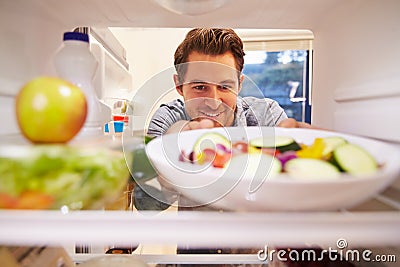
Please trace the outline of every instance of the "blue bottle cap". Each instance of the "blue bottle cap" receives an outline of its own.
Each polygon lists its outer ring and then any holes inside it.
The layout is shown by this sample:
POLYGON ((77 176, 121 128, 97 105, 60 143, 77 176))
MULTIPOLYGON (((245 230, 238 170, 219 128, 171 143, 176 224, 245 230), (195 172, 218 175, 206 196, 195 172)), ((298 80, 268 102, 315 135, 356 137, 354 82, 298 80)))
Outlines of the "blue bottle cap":
POLYGON ((69 40, 74 40, 86 42, 89 42, 89 38, 88 34, 84 33, 76 32, 65 32, 63 38, 64 41, 69 40))
MULTIPOLYGON (((124 129, 124 122, 120 121, 113 121, 114 125, 114 129, 115 133, 122 133, 124 129)), ((104 126, 104 131, 105 133, 109 133, 110 132, 109 127, 107 122, 104 126)))

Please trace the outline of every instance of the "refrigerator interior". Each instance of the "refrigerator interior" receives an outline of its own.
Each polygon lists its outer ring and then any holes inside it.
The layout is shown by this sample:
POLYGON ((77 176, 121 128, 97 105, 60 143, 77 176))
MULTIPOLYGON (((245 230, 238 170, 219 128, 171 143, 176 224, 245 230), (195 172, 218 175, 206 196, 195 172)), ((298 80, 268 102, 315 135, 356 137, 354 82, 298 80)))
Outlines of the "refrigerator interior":
MULTIPOLYGON (((356 1, 346 2, 335 0, 329 0, 322 3, 316 0, 267 2, 259 0, 245 2, 234 0, 212 12, 197 16, 179 15, 168 11, 151 1, 125 1, 101 2, 88 0, 68 3, 63 3, 44 0, 37 0, 28 3, 21 1, 2 1, 1 6, 2 36, 4 36, 1 48, 1 78, 2 84, 0 91, 1 96, 14 96, 23 84, 34 77, 41 75, 55 75, 52 59, 54 53, 60 46, 63 32, 79 27, 189 28, 199 26, 208 26, 229 27, 237 29, 299 29, 310 30, 314 36, 313 45, 314 59, 312 99, 313 104, 312 123, 320 127, 358 134, 391 141, 400 142, 399 126, 391 122, 396 121, 399 79, 397 73, 399 34, 398 18, 399 3, 394 0, 389 0, 382 3, 375 1, 356 1)), ((6 132, 18 132, 15 123, 15 118, 11 116, 9 126, 0 130, 6 132)), ((131 63, 132 81, 135 87, 135 68, 141 67, 131 63)), ((12 110, 12 103, 3 103, 7 111, 12 110)), ((136 40, 145 44, 147 40, 136 40)))
MULTIPOLYGON (((8 0, 0 2, 0 31, 2 38, 0 45, 0 110, 3 120, 0 135, 19 135, 14 112, 14 98, 21 86, 32 78, 43 75, 56 75, 52 62, 54 54, 61 44, 62 33, 78 27, 90 27, 101 29, 109 27, 127 28, 176 28, 183 37, 184 29, 200 26, 205 27, 228 27, 238 29, 296 29, 312 31, 313 37, 312 124, 324 128, 374 138, 392 143, 400 148, 400 126, 398 116, 400 112, 400 80, 398 63, 400 59, 400 2, 396 0, 356 0, 352 1, 332 0, 287 0, 275 1, 253 0, 231 0, 217 10, 197 16, 175 14, 157 5, 155 1, 125 0, 94 1, 8 0)), ((254 246, 262 248, 265 243, 295 246, 306 244, 331 245, 344 235, 353 246, 374 248, 399 256, 400 236, 400 179, 396 180, 389 188, 369 201, 351 210, 322 213, 243 213, 223 214, 190 212, 178 215, 174 212, 151 216, 114 212, 84 212, 65 216, 51 212, 0 212, 0 243, 6 245, 35 244, 66 245, 83 242, 98 245, 113 243, 128 243, 134 241, 141 244, 174 246, 178 241, 194 245, 212 245, 215 240, 220 240, 220 245, 241 247, 254 246)), ((109 97, 132 97, 140 84, 136 75, 141 63, 129 62, 129 67, 124 69, 132 75, 113 86, 113 81, 105 83, 100 94, 109 97)), ((196 262, 256 262, 255 255, 235 255, 229 258, 178 257, 174 255, 160 255, 152 251, 141 255, 149 263, 196 262)), ((84 260, 94 255, 73 254, 76 260, 84 260)), ((129 47, 122 47, 126 52, 129 59, 129 47)), ((157 66, 154 73, 166 66, 157 66)), ((146 45, 147 40, 135 40, 146 45)), ((173 54, 168 50, 172 61, 173 54)), ((136 111, 140 114, 140 105, 136 111)))

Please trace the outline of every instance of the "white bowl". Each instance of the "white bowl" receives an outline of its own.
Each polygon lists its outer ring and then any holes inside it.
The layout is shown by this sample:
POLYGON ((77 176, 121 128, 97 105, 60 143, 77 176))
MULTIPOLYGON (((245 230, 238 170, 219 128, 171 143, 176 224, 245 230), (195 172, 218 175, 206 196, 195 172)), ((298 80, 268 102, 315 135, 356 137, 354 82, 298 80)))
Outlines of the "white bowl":
POLYGON ((189 131, 165 135, 150 142, 146 148, 147 155, 160 176, 164 178, 166 183, 180 193, 193 200, 200 205, 208 204, 214 207, 240 211, 325 211, 352 207, 370 198, 381 191, 397 178, 400 173, 400 152, 397 147, 383 142, 357 136, 328 131, 310 129, 261 127, 228 128, 230 127, 189 131), (179 155, 181 151, 190 152, 197 138, 206 132, 216 132, 224 134, 233 142, 241 140, 246 142, 254 137, 269 135, 291 136, 298 142, 311 145, 317 137, 341 136, 350 142, 361 146, 371 153, 381 166, 378 171, 371 175, 358 177, 344 173, 340 174, 340 179, 305 179, 281 174, 275 177, 268 177, 269 166, 262 167, 264 171, 258 171, 256 175, 242 166, 232 166, 222 169, 179 161, 179 155))

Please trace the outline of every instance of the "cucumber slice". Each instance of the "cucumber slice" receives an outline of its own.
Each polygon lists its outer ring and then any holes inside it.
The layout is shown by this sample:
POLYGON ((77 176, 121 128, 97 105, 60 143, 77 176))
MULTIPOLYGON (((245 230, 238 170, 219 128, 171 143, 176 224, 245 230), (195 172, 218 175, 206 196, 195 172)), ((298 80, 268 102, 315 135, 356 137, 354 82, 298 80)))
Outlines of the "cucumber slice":
POLYGON ((324 138, 323 139, 325 146, 324 151, 323 149, 322 155, 325 156, 329 155, 332 151, 341 145, 348 143, 347 140, 341 137, 336 136, 333 136, 324 138))
POLYGON ((319 159, 305 158, 298 158, 287 161, 285 165, 285 171, 291 176, 303 178, 316 179, 320 180, 336 178, 340 178, 340 171, 333 165, 328 162, 319 159))
POLYGON ((343 172, 347 172, 353 175, 362 175, 374 173, 378 168, 378 164, 371 154, 361 147, 357 145, 353 144, 345 144, 338 147, 333 151, 333 155, 331 161, 334 164, 343 172))
POLYGON ((250 154, 246 153, 244 154, 240 154, 233 157, 225 164, 225 167, 233 168, 235 173, 240 174, 244 172, 246 176, 255 178, 263 178, 267 175, 269 177, 273 177, 281 173, 282 169, 281 162, 271 155, 259 153, 250 154))
POLYGON ((281 136, 271 136, 267 137, 261 137, 250 140, 250 141, 249 145, 256 148, 275 148, 281 152, 290 151, 296 151, 301 149, 300 145, 291 137, 281 136))
POLYGON ((228 139, 228 138, 221 134, 212 132, 213 133, 206 133, 200 136, 196 141, 193 147, 193 149, 194 155, 198 155, 205 149, 211 149, 216 150, 216 144, 220 144, 226 147, 226 149, 231 150, 231 143, 228 139))

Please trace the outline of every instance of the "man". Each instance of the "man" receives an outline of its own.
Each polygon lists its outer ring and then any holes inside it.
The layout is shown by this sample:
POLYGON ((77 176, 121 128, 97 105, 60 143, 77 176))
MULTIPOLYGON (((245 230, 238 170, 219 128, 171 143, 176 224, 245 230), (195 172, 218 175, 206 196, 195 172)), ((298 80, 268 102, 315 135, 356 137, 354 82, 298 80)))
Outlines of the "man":
MULTIPOLYGON (((183 97, 184 101, 178 99, 160 106, 153 115, 148 128, 148 135, 159 136, 170 133, 205 128, 211 128, 221 126, 268 126, 291 127, 303 127, 312 128, 310 124, 299 122, 288 117, 276 101, 267 98, 243 97, 238 96, 244 80, 243 70, 244 60, 243 42, 237 34, 231 29, 224 29, 196 28, 188 32, 185 38, 175 51, 174 62, 176 73, 173 77, 176 91, 183 97)), ((179 202, 180 209, 197 206, 182 196, 179 202)), ((174 190, 168 193, 169 186, 163 179, 158 177, 166 195, 174 195, 174 190)))
POLYGON ((291 127, 302 127, 311 128, 309 124, 296 121, 288 118, 283 109, 272 99, 261 99, 253 97, 246 97, 240 98, 238 95, 243 84, 244 77, 242 73, 244 61, 243 43, 239 36, 231 29, 220 29, 198 28, 189 31, 182 43, 177 48, 174 58, 174 64, 177 72, 174 76, 175 87, 178 93, 183 97, 184 101, 178 100, 162 105, 155 113, 149 125, 148 134, 158 136, 168 133, 204 128, 211 128, 217 126, 268 126, 291 127))
MULTIPOLYGON (((154 114, 148 128, 148 135, 159 136, 164 134, 197 129, 224 126, 275 126, 293 128, 314 128, 309 124, 297 121, 288 117, 276 101, 269 99, 261 99, 253 97, 246 97, 240 98, 238 95, 245 79, 242 73, 244 62, 243 44, 239 36, 232 29, 220 29, 198 28, 189 31, 182 43, 178 47, 175 53, 174 64, 177 72, 173 78, 177 92, 183 97, 184 101, 177 100, 161 105, 154 114)), ((257 253, 257 249, 222 250, 213 248, 198 249, 194 250, 186 247, 179 247, 177 253, 257 253)), ((208 206, 198 206, 182 197, 179 201, 180 209, 191 209, 191 203, 199 210, 204 209, 209 210, 208 206), (181 207, 182 199, 184 203, 181 207)))

